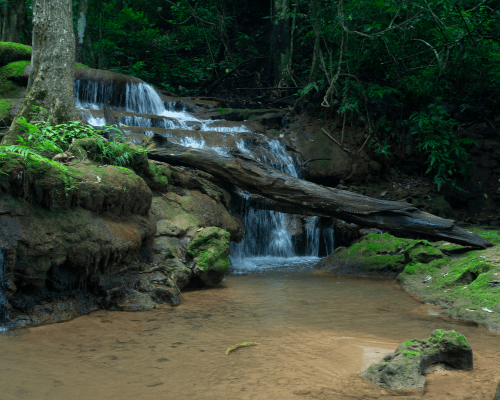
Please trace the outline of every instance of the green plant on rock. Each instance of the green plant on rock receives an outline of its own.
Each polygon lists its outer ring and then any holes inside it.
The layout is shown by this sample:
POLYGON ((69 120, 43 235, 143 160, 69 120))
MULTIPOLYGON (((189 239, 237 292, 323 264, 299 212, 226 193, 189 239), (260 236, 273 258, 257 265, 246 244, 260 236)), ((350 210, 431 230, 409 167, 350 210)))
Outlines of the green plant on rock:
POLYGON ((129 145, 125 143, 125 136, 121 133, 116 133, 119 132, 116 126, 106 127, 105 132, 110 132, 110 141, 101 136, 97 137, 96 143, 100 151, 99 159, 100 157, 101 162, 108 161, 117 166, 123 167, 131 164, 134 154, 135 153, 142 154, 147 153, 145 149, 139 147, 133 150, 129 145))
POLYGON ((62 152, 61 148, 51 140, 45 138, 37 127, 27 122, 25 118, 21 117, 18 121, 27 134, 26 138, 19 136, 18 139, 19 144, 14 145, 0 146, 0 160, 6 160, 11 159, 13 155, 20 155, 24 160, 29 162, 41 160, 45 158, 39 153, 44 152, 62 152))

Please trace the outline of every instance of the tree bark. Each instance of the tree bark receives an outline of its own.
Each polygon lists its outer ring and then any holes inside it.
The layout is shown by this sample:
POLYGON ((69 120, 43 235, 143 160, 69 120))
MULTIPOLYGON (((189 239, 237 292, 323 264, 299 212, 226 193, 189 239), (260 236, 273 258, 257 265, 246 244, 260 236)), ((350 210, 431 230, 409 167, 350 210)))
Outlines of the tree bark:
POLYGON ((209 151, 188 148, 168 142, 166 138, 156 134, 152 139, 156 147, 148 152, 151 159, 179 165, 186 164, 203 170, 239 188, 277 202, 281 208, 289 206, 293 213, 313 214, 337 218, 363 226, 379 228, 397 235, 417 235, 433 239, 445 240, 463 245, 484 248, 492 245, 480 236, 456 226, 453 220, 444 219, 419 210, 408 203, 401 201, 396 202, 380 200, 338 189, 328 188, 285 174, 271 167, 239 154, 235 156, 221 156, 209 151))
POLYGON ((27 33, 25 29, 27 25, 27 18, 25 0, 11 0, 4 3, 0 6, 0 41, 9 42, 23 43, 25 44, 29 42, 29 37, 24 37, 27 33))
POLYGON ((86 30, 87 32, 87 24, 88 4, 88 0, 79 0, 78 4, 77 19, 76 45, 76 54, 75 58, 77 63, 84 63, 85 42, 87 39, 86 30))
MULTIPOLYGON (((314 41, 313 56, 312 60, 311 69, 308 81, 309 85, 314 83, 317 79, 319 70, 319 61, 321 49, 320 45, 321 33, 320 0, 315 0, 310 3, 310 15, 312 27, 313 27, 315 40, 314 41)), ((314 91, 310 90, 301 96, 296 100, 294 108, 297 113, 300 108, 305 101, 309 100, 314 91)))
POLYGON ((47 122, 53 125, 79 120, 76 110, 73 93, 75 66, 75 39, 72 18, 72 0, 34 0, 33 5, 33 43, 31 64, 27 95, 23 104, 2 143, 16 143, 18 135, 25 135, 17 121, 19 117, 25 117, 29 122, 33 117, 33 106, 44 108, 47 122))
POLYGON ((272 0, 272 11, 271 20, 272 24, 271 43, 271 53, 273 61, 274 75, 274 86, 287 86, 289 81, 290 59, 290 47, 291 43, 290 26, 290 8, 289 6, 290 0, 272 0))

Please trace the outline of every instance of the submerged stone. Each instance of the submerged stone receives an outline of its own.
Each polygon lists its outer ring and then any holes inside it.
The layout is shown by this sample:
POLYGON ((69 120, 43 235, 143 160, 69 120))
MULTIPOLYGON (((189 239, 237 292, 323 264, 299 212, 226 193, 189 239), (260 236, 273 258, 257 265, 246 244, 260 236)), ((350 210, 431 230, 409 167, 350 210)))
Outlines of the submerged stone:
POLYGON ((428 339, 413 339, 398 346, 395 352, 387 354, 381 362, 373 364, 358 374, 379 387, 402 390, 412 388, 423 389, 425 383, 424 372, 429 366, 442 363, 457 369, 473 369, 473 357, 472 350, 463 335, 452 330, 448 331, 435 329, 428 339))

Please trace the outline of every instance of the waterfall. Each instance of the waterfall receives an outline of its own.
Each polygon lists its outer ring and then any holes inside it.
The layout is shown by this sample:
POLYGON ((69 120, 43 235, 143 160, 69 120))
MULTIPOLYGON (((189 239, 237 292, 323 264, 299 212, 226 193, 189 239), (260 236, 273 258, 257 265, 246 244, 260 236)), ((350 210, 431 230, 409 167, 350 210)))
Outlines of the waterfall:
MULTIPOLYGON (((234 146, 243 154, 254 158, 294 177, 301 177, 296 161, 286 151, 286 147, 277 140, 270 140, 266 136, 254 133, 243 124, 234 124, 226 127, 227 122, 222 120, 200 120, 189 113, 183 102, 164 102, 160 96, 150 85, 143 83, 127 83, 123 94, 113 93, 112 86, 96 82, 75 80, 75 99, 81 115, 92 125, 101 126, 105 124, 104 118, 93 116, 92 111, 101 109, 104 102, 109 100, 112 106, 130 114, 147 114, 155 116, 154 118, 138 115, 125 115, 119 118, 125 126, 149 128, 144 130, 145 135, 153 135, 154 128, 180 129, 198 132, 192 136, 170 132, 162 132, 173 142, 186 147, 210 150, 220 155, 227 155, 234 146)), ((230 259, 233 270, 242 271, 299 263, 316 262, 321 255, 326 255, 334 251, 333 226, 327 227, 320 217, 303 218, 301 228, 297 229, 297 217, 273 211, 259 209, 248 194, 241 192, 241 201, 238 207, 247 227, 245 237, 240 244, 232 243, 230 259), (299 247, 297 240, 298 235, 303 239, 299 247)))
POLYGON ((5 331, 7 328, 2 327, 2 323, 6 321, 8 316, 7 310, 8 302, 6 297, 4 293, 6 276, 5 277, 4 262, 4 254, 3 249, 0 248, 0 332, 5 331))

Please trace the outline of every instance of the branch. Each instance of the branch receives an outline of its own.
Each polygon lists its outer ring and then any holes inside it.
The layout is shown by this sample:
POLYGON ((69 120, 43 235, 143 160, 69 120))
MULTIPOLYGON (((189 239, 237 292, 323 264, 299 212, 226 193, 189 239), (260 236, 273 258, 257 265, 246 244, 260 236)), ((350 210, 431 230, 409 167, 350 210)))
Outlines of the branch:
POLYGON ((329 134, 326 130, 322 128, 323 132, 335 143, 343 150, 351 154, 353 154, 353 152, 348 149, 345 148, 329 134))
POLYGON ((193 12, 185 9, 176 4, 169 0, 165 0, 173 6, 188 14, 197 19, 205 23, 216 26, 215 25, 215 24, 204 19, 198 16, 193 12))

